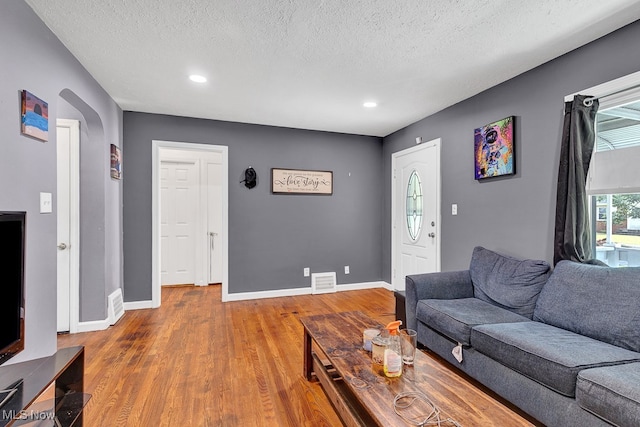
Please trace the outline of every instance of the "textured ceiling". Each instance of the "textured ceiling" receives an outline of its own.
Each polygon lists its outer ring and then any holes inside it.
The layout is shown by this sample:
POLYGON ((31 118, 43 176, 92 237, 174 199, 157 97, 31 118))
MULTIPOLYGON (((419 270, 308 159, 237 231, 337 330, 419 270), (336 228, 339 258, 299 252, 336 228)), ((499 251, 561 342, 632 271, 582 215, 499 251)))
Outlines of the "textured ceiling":
POLYGON ((640 18, 640 0, 617 0, 250 0, 25 0, 123 109, 137 111, 357 134, 384 136, 578 47, 640 18), (208 77, 208 83, 198 85, 186 79, 193 72, 208 77), (378 108, 363 109, 363 101, 377 100, 378 108))

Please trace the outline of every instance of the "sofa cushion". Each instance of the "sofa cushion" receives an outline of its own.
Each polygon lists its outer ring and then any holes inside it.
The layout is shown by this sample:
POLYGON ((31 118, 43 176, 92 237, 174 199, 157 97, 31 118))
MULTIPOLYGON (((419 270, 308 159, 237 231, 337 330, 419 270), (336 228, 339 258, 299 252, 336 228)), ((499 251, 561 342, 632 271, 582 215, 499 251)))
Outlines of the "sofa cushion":
POLYGON ((576 392, 576 400, 581 407, 615 425, 622 426, 640 426, 640 363, 633 363, 621 365, 583 370, 578 374, 576 392))
POLYGON ((476 247, 473 252, 470 267, 471 280, 473 284, 475 297, 529 318, 531 319, 539 293, 546 282, 550 272, 550 266, 547 262, 538 260, 520 260, 502 255, 481 247, 476 247))
POLYGON ((640 352, 640 278, 640 267, 615 268, 586 265, 569 261, 561 261, 556 266, 547 283, 541 292, 535 308, 534 319, 564 329, 621 347, 640 352))
POLYGON ((526 322, 483 325, 473 327, 471 334, 471 345, 477 350, 504 365, 564 395, 571 397, 575 396, 576 379, 578 372, 584 369, 630 362, 640 361, 640 353, 634 352, 539 322, 526 322))
POLYGON ((477 325, 491 323, 525 322, 530 320, 524 317, 476 298, 446 299, 429 299, 419 301, 417 308, 417 319, 429 326, 452 340, 467 346, 470 346, 470 338, 471 328, 477 325))

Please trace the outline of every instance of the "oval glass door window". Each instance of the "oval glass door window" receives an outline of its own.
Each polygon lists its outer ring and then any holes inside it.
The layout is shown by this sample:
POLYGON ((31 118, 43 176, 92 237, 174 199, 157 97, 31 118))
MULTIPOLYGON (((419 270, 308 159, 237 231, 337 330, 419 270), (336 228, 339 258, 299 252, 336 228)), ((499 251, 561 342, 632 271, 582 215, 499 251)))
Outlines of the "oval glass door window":
POLYGON ((414 242, 418 239, 422 225, 423 215, 423 195, 421 182, 416 170, 413 170, 409 178, 407 186, 406 207, 407 230, 410 237, 414 242))

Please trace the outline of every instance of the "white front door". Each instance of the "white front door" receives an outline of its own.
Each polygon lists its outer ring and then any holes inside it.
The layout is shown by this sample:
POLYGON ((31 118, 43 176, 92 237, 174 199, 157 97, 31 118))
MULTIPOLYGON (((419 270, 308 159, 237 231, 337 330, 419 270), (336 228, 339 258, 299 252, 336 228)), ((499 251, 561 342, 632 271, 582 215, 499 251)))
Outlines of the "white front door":
POLYGON ((405 290, 405 275, 440 271, 440 138, 393 154, 392 164, 392 284, 395 290, 405 290))
POLYGON ((56 130, 57 172, 57 198, 56 202, 57 228, 57 332, 75 331, 78 319, 79 271, 79 225, 78 221, 79 161, 79 121, 58 119, 56 130))
POLYGON ((198 193, 199 165, 195 162, 168 161, 164 160, 161 164, 160 176, 161 196, 161 248, 162 258, 161 265, 162 285, 189 284, 195 284, 196 234, 197 227, 196 222, 199 209, 198 202, 198 193))

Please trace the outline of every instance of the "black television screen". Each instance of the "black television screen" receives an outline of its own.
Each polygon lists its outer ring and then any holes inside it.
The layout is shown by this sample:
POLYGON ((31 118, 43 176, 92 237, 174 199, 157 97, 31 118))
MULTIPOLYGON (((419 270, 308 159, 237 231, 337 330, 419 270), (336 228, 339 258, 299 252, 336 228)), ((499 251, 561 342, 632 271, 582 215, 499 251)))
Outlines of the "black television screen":
POLYGON ((0 365, 24 349, 24 315, 25 311, 24 298, 24 265, 26 212, 0 212, 0 262, 2 266, 0 277, 0 365))

